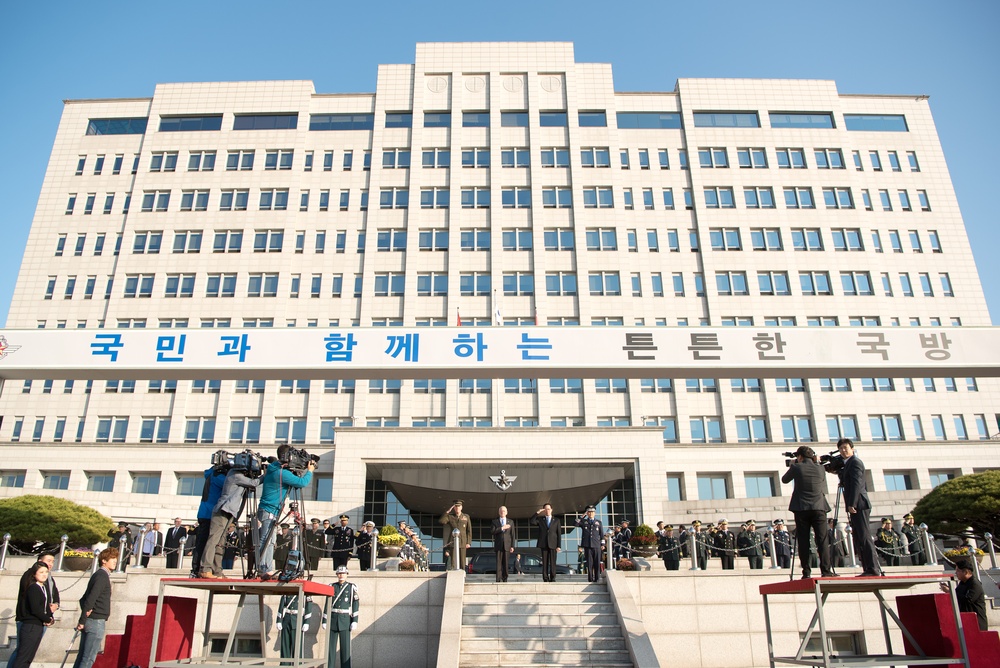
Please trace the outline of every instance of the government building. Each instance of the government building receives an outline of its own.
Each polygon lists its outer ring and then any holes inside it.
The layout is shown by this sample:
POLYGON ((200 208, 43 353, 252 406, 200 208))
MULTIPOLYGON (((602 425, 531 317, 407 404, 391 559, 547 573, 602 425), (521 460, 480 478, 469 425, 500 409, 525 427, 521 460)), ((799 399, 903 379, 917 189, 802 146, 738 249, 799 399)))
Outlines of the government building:
MULTIPOLYGON (((898 519, 940 481, 1000 466, 997 381, 990 377, 940 375, 932 367, 958 329, 992 325, 927 96, 840 93, 832 80, 682 79, 664 92, 616 91, 610 64, 577 63, 570 43, 418 43, 414 63, 379 66, 374 93, 318 93, 310 80, 158 84, 150 98, 65 101, 0 347, 1 495, 50 494, 90 505, 118 521, 194 520, 206 469, 215 451, 273 453, 285 442, 321 456, 316 477, 302 495, 306 515, 416 525, 441 562, 441 514, 459 497, 476 522, 474 547, 489 545, 488 523, 501 502, 510 508, 522 543, 534 545, 526 519, 546 501, 570 525, 591 502, 606 523, 768 522, 788 515, 783 453, 805 442, 824 454, 844 435, 857 441, 877 515, 898 519), (469 342, 468 355, 497 328, 519 328, 524 341, 567 329, 620 328, 637 342, 689 328, 692 342, 740 327, 757 342, 761 361, 787 337, 815 341, 816 356, 825 354, 820 328, 859 328, 877 333, 905 327, 942 347, 927 353, 927 366, 900 377, 857 365, 787 378, 749 362, 721 373, 599 373, 609 349, 585 345, 571 351, 576 366, 533 375, 521 365, 475 373, 328 374, 235 371, 196 377, 149 368, 91 380, 77 372, 2 376, 19 357, 17 338, 36 330, 84 329, 92 336, 142 328, 158 330, 157 354, 167 360, 182 333, 159 330, 229 328, 263 360, 270 352, 252 340, 255 328, 317 328, 319 338, 439 328, 469 342)), ((569 532, 561 558, 575 565, 577 532, 569 532)))

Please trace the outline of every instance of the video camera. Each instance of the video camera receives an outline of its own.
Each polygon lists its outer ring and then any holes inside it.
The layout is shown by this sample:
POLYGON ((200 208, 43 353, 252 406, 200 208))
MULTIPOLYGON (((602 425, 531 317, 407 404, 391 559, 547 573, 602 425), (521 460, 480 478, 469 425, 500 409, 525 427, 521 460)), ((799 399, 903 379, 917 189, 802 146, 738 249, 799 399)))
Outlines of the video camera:
POLYGON ((304 449, 287 448, 283 453, 279 460, 282 466, 296 472, 301 472, 307 469, 310 462, 318 463, 320 460, 320 456, 310 454, 304 449))
POLYGON ((224 450, 216 451, 212 456, 211 462, 213 467, 226 471, 233 470, 243 473, 250 478, 259 478, 266 469, 265 456, 248 449, 239 453, 230 453, 224 450))
POLYGON ((828 473, 839 474, 844 468, 846 461, 839 451, 834 451, 830 453, 820 456, 820 462, 828 473))

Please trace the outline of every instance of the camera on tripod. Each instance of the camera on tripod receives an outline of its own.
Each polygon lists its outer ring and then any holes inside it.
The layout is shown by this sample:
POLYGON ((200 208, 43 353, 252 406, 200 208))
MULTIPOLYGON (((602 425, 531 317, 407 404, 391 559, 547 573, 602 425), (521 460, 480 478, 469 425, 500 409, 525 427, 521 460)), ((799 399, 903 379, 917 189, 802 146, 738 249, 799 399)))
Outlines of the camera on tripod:
POLYGON ((311 454, 304 449, 286 448, 279 459, 282 466, 296 472, 300 473, 308 468, 309 462, 318 463, 320 460, 320 456, 311 454))
POLYGON ((831 453, 819 456, 820 462, 828 473, 839 474, 843 469, 846 462, 843 456, 837 451, 832 451, 831 453))
POLYGON ((248 449, 239 453, 230 453, 224 450, 216 451, 212 456, 211 462, 213 467, 227 471, 234 470, 243 473, 250 478, 256 478, 261 476, 266 468, 265 462, 266 458, 261 454, 248 449))

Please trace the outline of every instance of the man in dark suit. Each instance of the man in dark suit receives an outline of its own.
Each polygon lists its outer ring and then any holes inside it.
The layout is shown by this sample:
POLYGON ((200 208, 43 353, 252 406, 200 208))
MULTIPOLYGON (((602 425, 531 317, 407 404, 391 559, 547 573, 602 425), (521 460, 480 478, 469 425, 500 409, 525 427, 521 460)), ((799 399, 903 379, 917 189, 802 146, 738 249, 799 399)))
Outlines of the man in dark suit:
POLYGON ((849 439, 841 438, 837 445, 839 453, 845 460, 844 468, 839 472, 840 482, 843 489, 844 504, 848 513, 856 555, 860 557, 863 568, 862 576, 882 576, 869 526, 871 505, 866 488, 864 463, 854 454, 853 442, 849 439))
POLYGON ((544 582, 554 582, 556 573, 556 564, 557 554, 562 551, 560 546, 561 534, 561 524, 559 519, 553 516, 551 504, 546 503, 543 508, 538 510, 531 520, 538 528, 537 542, 536 546, 541 550, 542 562, 542 574, 544 582))
POLYGON ((174 519, 174 524, 166 533, 164 540, 164 550, 166 557, 166 567, 170 569, 178 568, 181 539, 187 537, 187 530, 182 524, 182 519, 178 517, 174 519))
POLYGON ((821 572, 824 577, 837 577, 830 558, 829 534, 826 515, 831 510, 826 497, 827 489, 824 468, 819 462, 812 448, 801 445, 795 452, 796 458, 781 478, 782 483, 795 482, 789 508, 794 513, 796 528, 796 538, 803 578, 809 578, 811 573, 810 552, 810 528, 815 537, 821 572))
POLYGON ((507 582, 509 570, 509 556, 514 550, 514 528, 511 522, 507 517, 507 506, 500 506, 498 511, 500 516, 492 521, 492 532, 494 547, 496 554, 496 582, 507 582))
POLYGON ((580 540, 589 582, 597 582, 600 576, 601 549, 604 531, 601 521, 595 517, 596 508, 589 505, 586 509, 586 515, 578 519, 574 525, 582 528, 582 535, 580 540))

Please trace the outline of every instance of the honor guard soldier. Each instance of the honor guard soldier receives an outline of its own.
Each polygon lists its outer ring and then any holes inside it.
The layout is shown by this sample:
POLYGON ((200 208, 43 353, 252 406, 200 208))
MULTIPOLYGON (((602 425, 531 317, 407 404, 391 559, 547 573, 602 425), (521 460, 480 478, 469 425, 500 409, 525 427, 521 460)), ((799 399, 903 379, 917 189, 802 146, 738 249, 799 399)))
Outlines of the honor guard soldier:
POLYGON ((347 581, 348 570, 346 566, 341 566, 336 569, 337 582, 333 583, 334 594, 331 599, 330 635, 328 642, 328 656, 327 665, 331 667, 336 666, 336 656, 339 643, 340 668, 351 668, 351 633, 357 628, 359 617, 359 596, 357 588, 354 584, 347 581))
POLYGON ((665 565, 666 570, 671 571, 675 571, 679 570, 681 554, 680 553, 680 543, 677 537, 674 536, 674 527, 668 524, 664 528, 658 542, 658 548, 665 565))
MULTIPOLYGON (((301 634, 297 633, 298 625, 298 605, 299 597, 297 593, 281 596, 276 617, 276 626, 280 633, 280 658, 295 658, 297 636, 308 632, 313 605, 312 597, 306 596, 304 600, 301 634)), ((325 616, 322 622, 325 628, 326 622, 325 616)))
POLYGON ((341 566, 346 567, 355 543, 355 533, 353 529, 348 526, 349 518, 346 514, 339 515, 340 525, 326 530, 326 534, 331 537, 330 546, 333 565, 335 569, 341 566))
POLYGON ((696 519, 692 524, 692 533, 694 534, 695 550, 695 554, 697 566, 700 570, 707 570, 707 566, 709 553, 709 541, 708 532, 701 532, 702 523, 696 519))
POLYGON ((580 544, 584 551, 584 560, 589 582, 595 582, 599 579, 601 562, 601 549, 604 531, 601 521, 595 517, 596 509, 593 505, 586 507, 586 515, 578 519, 575 524, 582 529, 580 544))
POLYGON ((733 570, 735 565, 736 536, 728 528, 728 522, 725 518, 719 520, 719 525, 714 542, 717 551, 721 562, 721 566, 723 570, 733 570))

